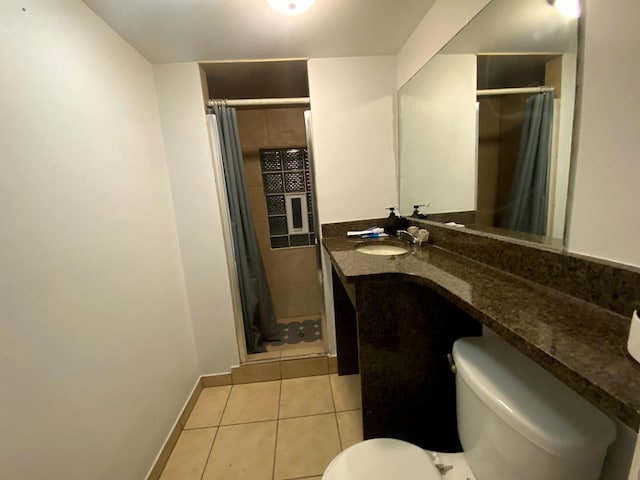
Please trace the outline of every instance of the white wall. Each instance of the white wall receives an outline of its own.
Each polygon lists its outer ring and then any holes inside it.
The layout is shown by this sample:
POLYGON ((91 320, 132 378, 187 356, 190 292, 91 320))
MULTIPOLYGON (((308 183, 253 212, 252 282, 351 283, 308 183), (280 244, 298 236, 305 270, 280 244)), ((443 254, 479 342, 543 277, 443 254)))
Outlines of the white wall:
POLYGON ((549 235, 555 238, 563 238, 564 235, 570 174, 571 152, 573 137, 572 133, 574 121, 575 91, 577 68, 577 55, 573 53, 567 53, 562 56, 562 70, 561 91, 558 136, 561 140, 558 145, 556 177, 555 182, 553 222, 549 235))
POLYGON ((139 480, 145 476, 195 381, 197 368, 154 87, 151 65, 102 22, 81 1, 67 0, 51 2, 0 2, 0 86, 1 96, 0 156, 0 308, 0 404, 2 435, 0 442, 0 479, 139 480))
POLYGON ((400 156, 403 167, 400 178, 400 198, 401 214, 410 215, 414 204, 430 204, 429 213, 475 210, 476 190, 476 136, 467 134, 476 130, 476 55, 447 55, 441 54, 434 57, 399 94, 399 112, 400 122, 405 128, 400 133, 400 156), (439 132, 435 136, 429 132, 439 132))
MULTIPOLYGON (((569 235, 569 251, 640 267, 640 251, 637 246, 640 235, 640 204, 634 194, 638 189, 636 179, 640 177, 640 163, 637 158, 640 145, 638 112, 640 108, 640 95, 636 80, 640 72, 640 59, 637 54, 637 46, 640 42, 640 33, 634 20, 640 15, 640 4, 633 0, 617 0, 606 4, 593 0, 586 0, 583 85, 574 191, 571 211, 569 235)), ((635 454, 628 480, 640 480, 640 448, 636 448, 635 454)))
POLYGON ((640 162, 637 157, 640 150, 640 121, 638 115, 640 108, 640 94, 637 80, 640 75, 640 57, 637 52, 640 36, 635 19, 640 15, 640 4, 635 0, 618 0, 607 3, 588 0, 586 12, 586 33, 582 103, 574 197, 570 222, 569 243, 570 251, 633 265, 640 266, 640 250, 637 245, 640 234, 640 203, 638 199, 638 179, 640 175, 640 162))
POLYGON ((186 284, 200 370, 201 374, 229 372, 232 365, 237 365, 239 361, 232 303, 223 236, 217 193, 207 128, 200 72, 196 63, 157 65, 153 66, 158 97, 163 133, 186 284))
POLYGON ((490 0, 437 0, 401 49, 397 55, 397 87, 400 88, 462 28, 488 4, 490 0))
POLYGON ((398 201, 396 182, 396 108, 395 57, 360 57, 313 59, 308 62, 308 73, 312 115, 316 180, 320 223, 325 223, 367 218, 378 218, 387 214, 384 208, 396 205, 398 201))

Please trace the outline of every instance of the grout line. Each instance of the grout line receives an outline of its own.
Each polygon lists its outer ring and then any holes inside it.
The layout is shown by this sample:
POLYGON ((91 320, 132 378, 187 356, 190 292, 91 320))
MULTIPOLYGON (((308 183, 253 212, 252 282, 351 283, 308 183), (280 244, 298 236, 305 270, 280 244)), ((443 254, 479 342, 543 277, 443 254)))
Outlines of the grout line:
POLYGON ((277 455, 278 439, 279 432, 280 414, 280 409, 282 398, 282 379, 280 385, 278 401, 278 406, 276 422, 276 427, 273 458, 272 476, 272 480, 276 479, 275 478, 276 460, 277 455))
POLYGON ((220 427, 217 427, 210 447, 209 450, 208 454, 203 466, 202 472, 200 476, 200 480, 204 479, 203 478, 209 462, 215 441, 219 432, 220 427))
POLYGON ((337 410, 333 388, 333 383, 331 380, 331 374, 327 374, 332 398, 334 408, 334 412, 333 412, 337 430, 339 443, 340 447, 340 452, 344 451, 343 450, 343 444, 340 432, 340 429, 337 416, 337 410))
MULTIPOLYGON (((200 479, 201 480, 204 478, 204 474, 207 468, 215 443, 221 427, 219 424, 216 428, 216 432, 208 453, 200 479)), ((225 404, 221 414, 220 421, 221 422, 230 399, 233 386, 230 387, 225 404)), ((211 426, 207 428, 212 428, 211 426)))
POLYGON ((316 413, 303 415, 299 415, 291 417, 285 417, 278 419, 281 420, 287 420, 303 418, 310 417, 328 415, 338 413, 334 410, 330 411, 321 413, 316 413))
POLYGON ((233 423, 225 424, 221 424, 220 427, 226 427, 244 425, 252 424, 269 422, 273 422, 279 420, 276 418, 268 418, 270 419, 254 420, 250 421, 233 423))
POLYGON ((362 409, 350 409, 348 410, 343 410, 337 411, 333 410, 325 412, 315 413, 311 414, 299 415, 288 417, 280 417, 278 413, 278 418, 274 418, 249 421, 225 424, 212 425, 206 426, 201 426, 184 429, 188 431, 199 430, 214 428, 226 427, 243 425, 260 423, 271 422, 276 422, 280 420, 289 420, 317 416, 329 415, 334 413, 338 413, 359 411, 362 409))

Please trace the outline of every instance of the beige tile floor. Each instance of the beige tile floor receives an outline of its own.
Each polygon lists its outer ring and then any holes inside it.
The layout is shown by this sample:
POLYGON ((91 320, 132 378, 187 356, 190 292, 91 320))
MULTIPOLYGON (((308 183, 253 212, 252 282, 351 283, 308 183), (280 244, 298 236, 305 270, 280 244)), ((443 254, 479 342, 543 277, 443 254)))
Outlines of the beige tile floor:
POLYGON ((160 480, 291 480, 296 479, 319 480, 324 470, 334 456, 347 447, 362 440, 362 417, 359 375, 340 377, 333 374, 275 381, 206 388, 202 392, 169 459, 160 480))

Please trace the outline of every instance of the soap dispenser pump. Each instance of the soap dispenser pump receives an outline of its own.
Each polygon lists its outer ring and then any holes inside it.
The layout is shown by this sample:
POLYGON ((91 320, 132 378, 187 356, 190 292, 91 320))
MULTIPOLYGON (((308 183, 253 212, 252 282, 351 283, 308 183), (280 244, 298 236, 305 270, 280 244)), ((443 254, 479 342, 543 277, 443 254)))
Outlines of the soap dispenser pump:
POLYGON ((389 235, 395 236, 397 231, 397 217, 395 214, 395 207, 388 207, 387 210, 391 211, 384 224, 384 232, 389 235))

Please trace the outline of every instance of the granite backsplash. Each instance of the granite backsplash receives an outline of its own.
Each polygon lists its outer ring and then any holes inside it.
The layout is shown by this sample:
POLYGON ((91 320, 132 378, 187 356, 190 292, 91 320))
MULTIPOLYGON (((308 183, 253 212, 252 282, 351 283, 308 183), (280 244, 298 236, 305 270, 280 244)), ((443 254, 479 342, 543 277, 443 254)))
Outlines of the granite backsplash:
MULTIPOLYGON (((410 222, 430 232, 429 243, 452 252, 521 277, 544 286, 549 287, 630 318, 634 309, 640 310, 640 269, 599 259, 558 251, 545 246, 525 243, 517 240, 497 238, 490 234, 457 227, 451 227, 431 221, 415 221, 409 217, 410 222)), ((347 231, 365 229, 374 225, 382 226, 386 218, 380 218, 327 224, 322 224, 322 234, 325 238, 345 236, 347 231)))

